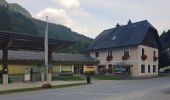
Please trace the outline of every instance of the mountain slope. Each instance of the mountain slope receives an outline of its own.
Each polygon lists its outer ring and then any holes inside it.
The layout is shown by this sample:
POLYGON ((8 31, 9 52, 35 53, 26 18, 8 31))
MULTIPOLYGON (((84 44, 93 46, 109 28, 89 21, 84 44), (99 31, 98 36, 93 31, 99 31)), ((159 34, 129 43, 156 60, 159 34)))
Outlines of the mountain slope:
MULTIPOLYGON (((49 38, 52 38, 60 40, 72 41, 76 41, 77 43, 73 45, 68 48, 64 49, 58 52, 74 53, 81 53, 85 52, 85 51, 88 46, 88 45, 94 40, 90 38, 83 35, 81 35, 75 32, 71 31, 71 29, 66 27, 65 26, 51 23, 49 23, 49 38)), ((43 37, 44 35, 46 22, 40 20, 34 19, 32 19, 35 24, 38 28, 38 33, 41 34, 39 35, 43 37)))
POLYGON ((2 6, 6 6, 4 7, 9 6, 7 7, 11 8, 9 9, 14 11, 20 13, 27 17, 32 17, 30 13, 24 8, 18 4, 16 3, 8 3, 4 0, 0 0, 0 5, 2 6))
POLYGON ((37 26, 29 19, 23 15, 19 13, 14 12, 9 9, 9 7, 0 6, 0 30, 9 31, 23 33, 25 34, 38 35, 38 33, 37 26))
POLYGON ((0 5, 7 5, 8 3, 4 0, 0 0, 0 5))
MULTIPOLYGON (((85 42, 92 41, 92 39, 87 37, 83 35, 77 34, 79 33, 74 32, 69 28, 65 26, 57 24, 49 23, 49 37, 52 38, 66 40, 71 40, 85 42)), ((39 33, 41 33, 41 35, 44 35, 45 28, 46 22, 36 19, 32 19, 34 23, 35 23, 38 28, 39 33)))
MULTIPOLYGON (((15 11, 16 10, 11 10, 9 6, 0 6, 0 30, 9 31, 15 32, 22 33, 30 35, 35 35, 44 37, 45 29, 46 22, 39 20, 33 18, 27 17, 24 15, 20 13, 15 11)), ((63 52, 76 53, 80 53, 84 52, 86 48, 93 40, 93 39, 87 37, 79 34, 75 32, 72 32, 71 29, 66 27, 62 25, 58 25, 51 23, 49 23, 49 37, 51 38, 63 40, 77 41, 78 43, 75 44, 71 46, 70 47, 58 52, 63 52)))
POLYGON ((18 12, 26 16, 27 17, 33 17, 31 15, 26 9, 15 3, 11 3, 13 4, 8 4, 8 5, 10 9, 16 11, 14 12, 18 12))

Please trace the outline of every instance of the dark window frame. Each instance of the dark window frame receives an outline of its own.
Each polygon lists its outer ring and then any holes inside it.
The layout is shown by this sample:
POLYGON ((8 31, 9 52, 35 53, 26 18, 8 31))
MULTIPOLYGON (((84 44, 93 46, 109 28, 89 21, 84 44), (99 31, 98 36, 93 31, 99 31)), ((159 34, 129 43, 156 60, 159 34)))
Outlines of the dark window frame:
POLYGON ((153 73, 156 73, 156 65, 153 65, 153 73))
POLYGON ((145 53, 145 49, 143 47, 142 49, 142 55, 146 54, 145 53))
POLYGON ((151 73, 151 65, 148 65, 148 73, 151 73))
POLYGON ((126 55, 130 55, 130 49, 129 48, 125 48, 123 52, 125 56, 126 55))
POLYGON ((112 56, 112 50, 108 50, 108 56, 112 56))
POLYGON ((145 73, 145 65, 143 63, 141 66, 141 73, 145 73))
POLYGON ((153 52, 154 57, 156 57, 156 51, 153 52))
POLYGON ((99 56, 99 52, 95 52, 95 57, 98 58, 99 56))

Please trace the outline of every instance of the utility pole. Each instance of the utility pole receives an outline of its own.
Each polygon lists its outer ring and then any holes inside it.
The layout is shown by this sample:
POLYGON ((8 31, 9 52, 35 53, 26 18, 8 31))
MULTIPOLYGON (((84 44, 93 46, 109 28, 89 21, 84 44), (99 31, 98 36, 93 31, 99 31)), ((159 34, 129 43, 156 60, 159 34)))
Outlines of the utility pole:
POLYGON ((49 81, 49 74, 48 76, 49 71, 48 60, 48 16, 46 16, 46 24, 45 35, 45 39, 44 43, 45 47, 45 52, 44 50, 45 54, 45 59, 46 73, 46 80, 49 81))

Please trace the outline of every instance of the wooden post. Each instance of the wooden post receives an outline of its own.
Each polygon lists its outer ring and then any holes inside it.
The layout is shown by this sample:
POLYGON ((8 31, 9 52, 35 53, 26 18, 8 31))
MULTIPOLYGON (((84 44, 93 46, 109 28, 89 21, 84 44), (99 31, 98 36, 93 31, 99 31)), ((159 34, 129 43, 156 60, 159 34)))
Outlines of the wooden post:
POLYGON ((6 46, 5 45, 2 49, 3 52, 2 61, 3 75, 3 84, 8 84, 8 50, 6 46))
POLYGON ((3 83, 4 84, 8 84, 8 50, 13 40, 12 36, 11 38, 10 36, 9 39, 5 41, 4 45, 3 43, 2 52, 3 52, 2 59, 2 69, 3 73, 2 71, 3 76, 2 74, 3 80, 2 79, 3 83))

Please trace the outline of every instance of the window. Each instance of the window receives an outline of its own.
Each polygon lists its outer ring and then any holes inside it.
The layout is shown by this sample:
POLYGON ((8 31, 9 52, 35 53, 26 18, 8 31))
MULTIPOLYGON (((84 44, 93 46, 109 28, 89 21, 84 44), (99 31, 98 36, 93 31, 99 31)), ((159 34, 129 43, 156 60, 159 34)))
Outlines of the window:
POLYGON ((95 57, 99 58, 97 57, 99 57, 99 52, 95 52, 95 57))
POLYGON ((117 74, 123 73, 126 74, 131 74, 131 70, 130 72, 131 68, 130 66, 125 66, 117 65, 115 66, 114 67, 114 73, 117 74))
POLYGON ((141 65, 141 73, 145 73, 145 65, 141 65))
POLYGON ((146 54, 145 53, 145 51, 143 47, 142 49, 142 55, 146 54))
POLYGON ((98 73, 101 74, 105 74, 106 72, 106 65, 98 65, 98 73))
POLYGON ((156 71, 156 65, 153 65, 153 73, 157 72, 156 71))
POLYGON ((64 64, 63 66, 62 64, 61 71, 62 72, 72 72, 72 66, 68 64, 64 64))
POLYGON ((156 55, 156 51, 153 52, 154 58, 156 55))
POLYGON ((150 65, 148 65, 148 73, 150 73, 150 65))
POLYGON ((108 56, 112 56, 112 50, 108 50, 108 56))
POLYGON ((130 55, 130 49, 126 49, 128 48, 124 49, 124 55, 130 55))

